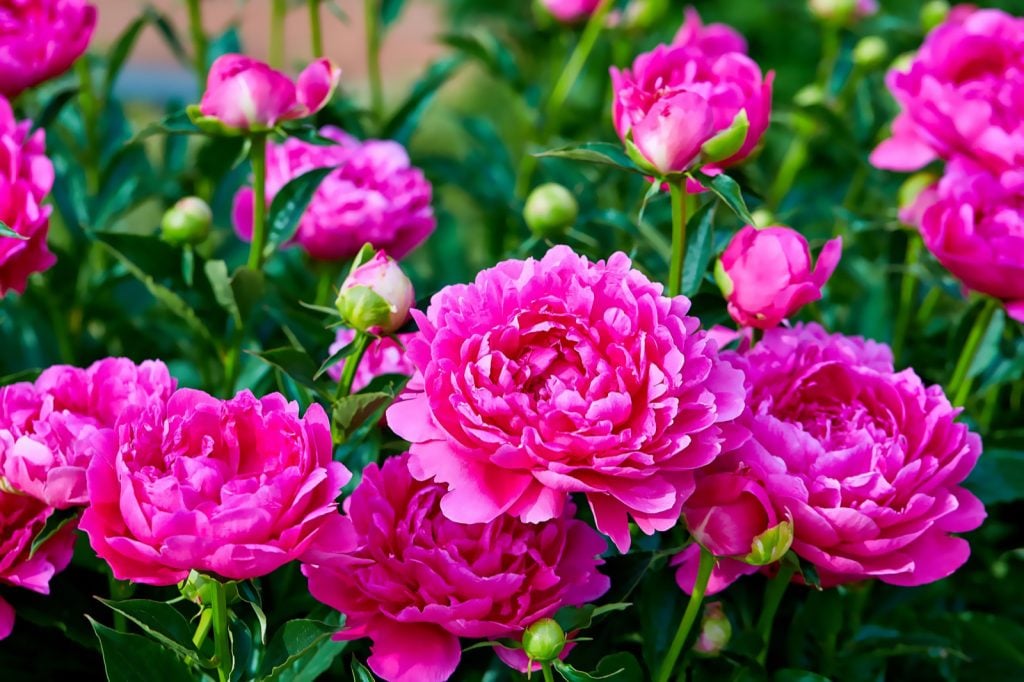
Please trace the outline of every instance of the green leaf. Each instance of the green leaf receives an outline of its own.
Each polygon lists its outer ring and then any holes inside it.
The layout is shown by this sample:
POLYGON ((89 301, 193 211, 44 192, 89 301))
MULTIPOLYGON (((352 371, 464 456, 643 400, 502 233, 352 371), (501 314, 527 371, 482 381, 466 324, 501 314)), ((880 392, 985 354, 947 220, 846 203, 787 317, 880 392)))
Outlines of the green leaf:
POLYGON ((988 448, 984 451, 966 482, 966 487, 979 497, 987 505, 1012 502, 1024 499, 1024 451, 988 448))
POLYGON ((317 384, 313 377, 316 373, 317 368, 313 361, 305 351, 289 346, 259 352, 250 351, 251 354, 266 363, 278 369, 301 385, 314 390, 325 400, 329 400, 330 396, 317 384))
POLYGON ((262 608, 262 598, 260 594, 258 586, 250 580, 236 582, 239 598, 250 605, 256 617, 259 628, 259 641, 261 645, 266 645, 267 622, 267 618, 265 613, 262 608))
POLYGON ((603 142, 588 142, 533 154, 540 158, 559 158, 601 165, 609 166, 634 173, 646 175, 627 155, 620 145, 603 142))
POLYGON ((6 237, 21 240, 27 240, 27 238, 21 235, 12 229, 0 220, 0 238, 6 237))
POLYGON ((298 227, 301 218, 323 180, 334 171, 334 166, 310 170, 286 183, 275 196, 271 204, 268 217, 268 250, 272 250, 292 239, 298 227))
POLYGON ((381 0, 380 5, 380 15, 382 27, 387 28, 399 17, 404 6, 406 0, 381 0))
POLYGON ((215 300, 223 309, 227 311, 238 327, 242 326, 242 319, 232 286, 226 263, 222 260, 212 260, 205 263, 204 271, 210 283, 215 300))
POLYGON ((343 397, 334 404, 333 413, 334 421, 339 427, 342 434, 349 434, 392 402, 394 398, 393 394, 382 392, 374 392, 372 393, 359 393, 343 397))
POLYGON ((831 682, 830 678, 809 671, 793 669, 783 669, 776 671, 772 678, 772 682, 831 682))
POLYGON ((78 509, 72 508, 73 509, 54 510, 46 520, 43 527, 36 535, 31 544, 29 556, 31 558, 39 549, 44 544, 69 524, 77 520, 78 516, 78 509))
POLYGON ((523 89, 523 80, 514 55, 493 33, 482 28, 476 28, 464 33, 446 35, 441 37, 442 42, 456 49, 477 60, 495 76, 511 84, 517 89, 523 89))
POLYGON ((628 680, 626 668, 618 668, 599 673, 588 673, 578 670, 572 666, 562 661, 554 661, 553 668, 568 682, 588 682, 594 680, 628 680))
POLYGON ((293 620, 285 623, 275 634, 267 648, 265 658, 261 668, 261 680, 267 682, 279 680, 282 673, 291 665, 323 643, 330 640, 331 635, 338 631, 337 626, 315 620, 293 620))
POLYGON ((137 133, 126 145, 130 146, 148 138, 159 135, 197 135, 202 133, 189 118, 187 111, 182 110, 168 115, 159 121, 150 124, 137 133))
POLYGON ((31 130, 45 129, 55 121, 65 106, 79 94, 79 90, 77 86, 73 86, 60 90, 50 97, 44 106, 40 114, 36 116, 31 130))
POLYGON ((699 172, 688 174, 701 185, 716 195, 746 224, 753 225, 754 221, 744 201, 740 187, 733 179, 723 173, 713 177, 699 172))
POLYGON ((234 298, 243 321, 248 320, 253 310, 263 297, 265 286, 265 277, 262 271, 249 268, 241 265, 233 274, 231 280, 231 286, 234 298))
POLYGON ((645 682, 645 676, 641 665, 633 655, 628 653, 617 653, 603 657, 599 662, 595 674, 602 675, 614 674, 611 678, 617 682, 645 682))
POLYGON ((381 137, 395 140, 403 144, 407 143, 423 112, 442 86, 454 75, 465 62, 464 56, 454 55, 439 60, 430 65, 424 75, 413 86, 409 95, 384 127, 381 137))
POLYGON ((150 10, 136 19, 120 34, 110 51, 107 61, 107 67, 104 86, 105 95, 109 97, 114 87, 116 80, 128 57, 135 45, 143 29, 150 21, 150 10))
POLYGON ((165 647, 186 658, 202 659, 192 640, 193 632, 183 615, 171 605, 164 602, 140 599, 116 601, 96 597, 99 601, 114 611, 123 615, 137 625, 145 632, 158 641, 165 647))
POLYGON ((684 296, 692 297, 699 290, 705 274, 714 255, 714 211, 717 202, 709 201, 694 214, 687 223, 686 256, 683 267, 681 292, 684 296))
POLYGON ((318 379, 331 368, 349 356, 352 355, 356 348, 354 341, 347 344, 331 355, 320 367, 314 376, 314 379, 318 379))
POLYGON ((629 603, 613 603, 597 607, 591 604, 580 607, 564 607, 556 612, 554 618, 566 633, 590 627, 595 619, 609 613, 626 610, 633 605, 629 603))
POLYGON ((99 640, 108 682, 194 682, 196 677, 182 660, 158 644, 140 635, 120 633, 97 622, 90 617, 86 616, 99 640))
POLYGON ((372 673, 360 662, 357 659, 353 658, 351 669, 352 675, 354 682, 376 682, 376 679, 372 673))

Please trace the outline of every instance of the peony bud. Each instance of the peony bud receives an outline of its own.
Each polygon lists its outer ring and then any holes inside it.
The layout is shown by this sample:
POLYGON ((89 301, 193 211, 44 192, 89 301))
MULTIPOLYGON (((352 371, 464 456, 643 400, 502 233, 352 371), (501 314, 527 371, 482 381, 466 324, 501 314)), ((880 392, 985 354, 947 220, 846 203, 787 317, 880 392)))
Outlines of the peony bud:
POLYGON ((727 646, 731 638, 732 630, 731 622, 725 614, 722 603, 716 601, 705 605, 701 623, 700 633, 693 647, 693 651, 700 656, 711 657, 718 656, 727 646))
POLYGON ((212 222, 212 213, 210 207, 201 199, 197 197, 187 197, 180 200, 171 208, 167 210, 163 216, 161 224, 161 236, 163 240, 173 245, 198 244, 204 241, 209 235, 212 222))
POLYGON ((921 8, 920 15, 920 22, 922 27, 925 32, 929 32, 941 24, 945 21, 950 12, 950 7, 948 3, 943 0, 933 0, 928 2, 921 8))
POLYGON ((810 84, 800 89, 794 96, 794 103, 802 107, 809 107, 822 104, 826 101, 826 96, 823 88, 817 84, 810 84))
POLYGON ((698 159, 702 148, 715 134, 713 111, 705 98, 693 92, 683 91, 658 101, 641 120, 634 125, 631 132, 636 149, 642 156, 662 177, 672 174, 682 173, 690 169, 698 159))
POLYGON ((726 160, 736 154, 744 144, 750 128, 750 123, 745 109, 741 109, 735 117, 729 127, 717 134, 705 143, 701 149, 703 159, 707 162, 714 163, 726 160))
POLYGON ((411 309, 415 303, 415 296, 412 284, 399 265, 382 251, 378 251, 369 261, 359 264, 358 260, 343 284, 336 301, 337 308, 344 321, 355 330, 376 334, 389 334, 398 330, 405 322, 411 309))
POLYGON ((558 659, 566 644, 566 633, 554 619, 546 618, 537 621, 525 630, 522 639, 523 649, 529 659, 541 663, 550 663, 558 659))
MULTIPOLYGON (((208 606, 212 604, 217 587, 218 579, 192 569, 187 579, 178 584, 179 590, 183 597, 195 603, 208 606)), ((227 601, 230 605, 238 599, 237 581, 225 582, 227 601)))
POLYGON ((578 215, 578 204, 574 196, 563 186, 556 183, 547 183, 534 189, 527 199, 524 210, 524 218, 532 233, 540 238, 553 238, 562 236, 574 223, 578 215))
POLYGON ((877 0, 810 0, 809 7, 812 14, 825 23, 837 26, 848 25, 858 20, 875 14, 878 10, 877 0))
POLYGON ((588 19, 594 12, 600 4, 600 0, 539 0, 539 4, 552 16, 561 23, 574 23, 588 19))
POLYGON ((646 30, 652 28, 663 18, 669 7, 669 0, 631 0, 624 12, 624 27, 629 30, 646 30))
POLYGON ((864 70, 872 70, 877 69, 883 66, 888 58, 889 52, 887 43, 881 38, 877 36, 867 36, 858 41, 853 50, 852 56, 854 64, 858 67, 864 70))
POLYGON ((755 537, 749 554, 742 559, 745 563, 756 566, 765 566, 779 561, 791 547, 793 539, 793 520, 786 520, 767 530, 755 537))

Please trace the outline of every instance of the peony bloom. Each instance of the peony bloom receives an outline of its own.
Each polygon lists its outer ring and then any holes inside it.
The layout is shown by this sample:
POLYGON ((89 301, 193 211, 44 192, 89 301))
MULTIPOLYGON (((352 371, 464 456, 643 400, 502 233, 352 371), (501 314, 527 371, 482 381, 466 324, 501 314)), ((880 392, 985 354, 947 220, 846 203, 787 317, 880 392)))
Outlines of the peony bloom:
POLYGON ((224 126, 239 131, 268 131, 287 121, 309 117, 327 105, 336 89, 341 72, 330 60, 323 58, 314 61, 301 73, 296 81, 263 63, 238 54, 220 56, 213 64, 208 77, 207 87, 198 109, 203 118, 214 119, 224 126))
MULTIPOLYGON (((408 356, 405 346, 416 336, 416 333, 397 334, 397 337, 382 337, 371 342, 356 372, 352 387, 353 393, 364 389, 375 377, 391 374, 413 375, 415 368, 408 356)), ((337 331, 336 339, 328 351, 332 355, 353 341, 355 332, 349 329, 342 328, 337 331)), ((328 375, 336 381, 340 381, 343 365, 339 364, 328 369, 328 375)))
POLYGON ((87 48, 96 24, 97 11, 94 5, 84 0, 1 0, 0 5, 0 95, 12 99, 28 89, 63 74, 87 48))
POLYGON ((34 383, 19 383, 0 388, 0 477, 6 480, 6 486, 21 493, 33 496, 52 507, 64 508, 88 505, 86 470, 92 457, 94 444, 90 436, 98 430, 113 428, 120 414, 127 410, 165 403, 177 384, 161 361, 148 361, 138 365, 124 358, 109 358, 97 362, 86 369, 67 366, 54 366, 44 371, 34 383))
POLYGON ((693 47, 710 56, 719 56, 732 52, 747 54, 747 43, 743 36, 730 26, 718 23, 704 24, 697 10, 689 5, 685 11, 685 20, 673 40, 673 45, 693 47))
MULTIPOLYGON (((64 569, 71 560, 75 538, 74 524, 68 524, 64 526, 32 552, 31 547, 33 541, 43 529, 47 520, 55 510, 30 497, 0 491, 0 584, 28 589, 41 594, 49 594, 49 582, 54 575, 64 569)), ((14 621, 14 608, 0 596, 0 641, 11 633, 14 621)))
POLYGON ((925 244, 941 263, 968 288, 1004 300, 1009 316, 1024 322, 1024 181, 1019 172, 1009 172, 998 179, 966 162, 958 161, 948 165, 946 174, 934 189, 923 192, 917 204, 920 212, 920 230, 925 244))
POLYGON ((630 545, 629 517, 647 534, 675 526, 684 500, 693 490, 693 471, 714 461, 729 433, 728 424, 743 411, 742 374, 721 359, 696 318, 687 315, 690 303, 685 297, 665 298, 661 287, 633 269, 624 253, 593 264, 562 245, 552 248, 542 260, 506 261, 479 274, 473 284, 450 286, 435 295, 426 314, 413 311, 421 333, 407 344, 409 357, 418 370, 403 397, 387 411, 389 427, 411 443, 410 471, 420 480, 434 479, 450 487, 441 504, 446 516, 461 523, 485 523, 507 513, 532 524, 561 516, 569 492, 586 493, 598 526, 624 553, 630 545))
POLYGON ((740 51, 722 51, 728 47, 740 47, 739 36, 712 27, 698 28, 699 16, 691 12, 675 45, 661 45, 650 52, 640 55, 628 70, 612 69, 613 101, 613 118, 618 134, 625 144, 632 139, 643 155, 657 167, 667 159, 674 165, 673 171, 679 172, 696 163, 701 146, 715 135, 726 131, 733 125, 742 110, 750 124, 736 152, 705 167, 711 174, 741 161, 751 154, 768 126, 771 111, 772 73, 764 77, 758 65, 740 51))
MULTIPOLYGON (((267 204, 288 181, 312 169, 333 166, 338 168, 322 182, 301 220, 294 240, 316 260, 344 260, 352 258, 366 242, 400 260, 433 233, 436 224, 431 203, 433 189, 420 170, 411 166, 407 151, 397 142, 374 140, 360 142, 336 128, 326 127, 320 130, 321 136, 338 141, 336 146, 318 146, 291 138, 280 144, 268 143, 267 204)), ((244 239, 251 240, 253 199, 252 188, 245 187, 235 197, 234 219, 237 232, 244 239)))
MULTIPOLYGON (((888 584, 910 586, 925 584, 949 576, 969 558, 969 543, 950 534, 977 529, 986 515, 980 500, 961 486, 982 452, 980 438, 956 420, 959 411, 951 406, 939 386, 926 387, 911 369, 896 373, 888 347, 860 339, 828 334, 817 324, 767 330, 762 342, 742 356, 730 355, 738 364, 745 364, 749 385, 749 414, 743 419, 753 434, 738 457, 751 477, 757 477, 771 498, 776 514, 793 516, 793 551, 816 567, 823 584, 832 585, 874 577, 888 584)), ((693 578, 677 577, 682 585, 693 578)))
POLYGON ((540 0, 542 5, 560 22, 565 23, 573 23, 588 18, 597 8, 600 4, 602 0, 540 0))
POLYGON ((372 258, 362 263, 357 263, 343 283, 336 299, 336 306, 343 320, 354 329, 379 335, 393 333, 403 326, 408 318, 410 309, 415 305, 415 292, 411 282, 398 263, 383 251, 377 251, 372 258))
POLYGON ((98 431, 93 438, 96 451, 88 470, 90 504, 80 522, 95 552, 109 564, 116 578, 154 585, 170 585, 184 580, 192 568, 236 580, 260 577, 322 544, 340 542, 341 523, 334 503, 351 474, 339 463, 333 462, 330 423, 323 409, 314 403, 300 419, 297 406, 276 393, 258 400, 247 390, 224 402, 196 390, 180 389, 167 402, 124 414, 113 430, 98 431))
POLYGON ((597 570, 606 546, 601 536, 583 522, 573 519, 573 506, 567 503, 558 515, 540 524, 528 524, 506 515, 485 523, 466 524, 450 521, 442 512, 444 486, 418 480, 410 474, 409 455, 388 458, 381 468, 374 462, 364 470, 362 482, 345 503, 345 515, 355 536, 355 548, 303 566, 313 597, 346 614, 346 627, 335 638, 347 640, 369 637, 374 641, 369 662, 372 671, 388 682, 439 682, 449 678, 460 661, 460 638, 520 638, 527 627, 565 606, 579 606, 603 596, 611 582, 597 570))
POLYGON ((761 230, 747 225, 733 237, 721 258, 720 267, 717 273, 723 292, 728 301, 728 312, 739 325, 765 329, 776 326, 806 304, 821 299, 821 290, 838 265, 842 246, 841 237, 828 242, 822 250, 816 266, 812 267, 811 255, 807 241, 800 233, 788 227, 768 227, 761 230))
POLYGON ((29 275, 49 269, 57 261, 47 246, 51 208, 41 204, 53 185, 54 171, 52 164, 45 154, 45 131, 39 130, 30 134, 32 121, 17 121, 7 100, 0 96, 0 221, 19 234, 23 239, 0 235, 0 298, 10 289, 23 294, 29 275))
POLYGON ((997 10, 974 10, 968 7, 960 7, 951 12, 947 21, 930 33, 908 68, 889 72, 887 83, 902 110, 892 124, 892 137, 882 142, 872 154, 871 161, 876 167, 898 171, 914 171, 937 159, 968 158, 997 173, 1018 166, 1024 156, 1024 122, 1019 113, 1024 106, 1024 20, 997 10))

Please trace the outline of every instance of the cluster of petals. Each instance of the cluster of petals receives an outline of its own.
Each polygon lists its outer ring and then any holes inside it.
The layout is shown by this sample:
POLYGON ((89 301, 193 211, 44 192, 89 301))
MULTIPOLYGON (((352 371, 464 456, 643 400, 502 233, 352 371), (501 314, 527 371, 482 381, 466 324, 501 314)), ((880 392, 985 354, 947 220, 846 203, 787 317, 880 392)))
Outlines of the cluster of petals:
MULTIPOLYGON (((568 503, 556 517, 538 524, 527 524, 506 514, 486 523, 463 524, 448 520, 441 510, 445 489, 441 484, 420 481, 410 473, 408 454, 389 458, 382 466, 372 463, 364 471, 361 483, 345 503, 345 516, 355 546, 347 551, 325 554, 319 561, 303 565, 313 597, 346 614, 345 628, 335 638, 344 639, 372 638, 371 670, 388 682, 442 681, 452 676, 460 659, 460 639, 520 639, 525 628, 542 618, 551 617, 562 606, 580 606, 605 594, 611 581, 597 570, 607 543, 585 522, 574 519, 574 507, 568 503)), ((508 664, 521 669, 526 663, 521 652, 498 647, 497 652, 508 664)))
MULTIPOLYGON (((45 134, 42 129, 31 133, 32 122, 15 120, 9 101, 0 95, 0 221, 19 235, 18 237, 0 235, 0 298, 10 291, 24 293, 29 275, 48 269, 57 261, 47 246, 51 208, 43 205, 43 199, 51 190, 54 180, 54 167, 45 154, 45 134)), ((0 9, 0 23, 3 16, 0 9)))
POLYGON ((570 493, 585 493, 598 527, 624 552, 630 547, 629 518, 647 535, 676 526, 684 499, 694 490, 693 471, 713 461, 731 435, 731 422, 743 412, 743 375, 718 356, 717 347, 688 312, 691 303, 684 297, 668 298, 619 252, 606 261, 592 262, 559 245, 539 260, 509 260, 479 274, 472 284, 450 286, 435 295, 426 313, 413 312, 421 333, 407 343, 408 355, 417 371, 405 393, 386 413, 390 428, 411 443, 410 470, 417 479, 438 481, 449 486, 440 506, 448 518, 465 523, 486 523, 505 513, 535 523, 561 516, 570 493))
POLYGON ((97 10, 93 4, 84 0, 0 0, 0 96, 15 98, 24 91, 64 73, 87 48, 97 22, 97 10))
MULTIPOLYGON (((320 130, 320 135, 336 144, 317 145, 290 138, 282 143, 268 143, 267 164, 267 203, 291 180, 315 168, 336 168, 322 182, 301 219, 294 241, 315 259, 331 261, 351 259, 366 242, 399 260, 421 243, 434 231, 436 223, 432 207, 432 188, 421 171, 411 165, 407 151, 397 142, 381 140, 360 141, 329 125, 320 130)), ((243 239, 251 239, 253 220, 253 190, 247 186, 236 195, 234 213, 235 229, 243 239)))

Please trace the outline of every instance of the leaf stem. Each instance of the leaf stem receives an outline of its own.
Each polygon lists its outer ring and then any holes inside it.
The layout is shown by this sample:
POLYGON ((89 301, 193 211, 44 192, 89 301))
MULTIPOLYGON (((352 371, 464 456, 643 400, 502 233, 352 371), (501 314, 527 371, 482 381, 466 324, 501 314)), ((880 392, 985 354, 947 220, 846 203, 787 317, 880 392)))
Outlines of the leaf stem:
POLYGON ((213 613, 212 609, 205 608, 201 611, 198 625, 192 640, 197 649, 201 647, 207 636, 212 625, 213 613))
POLYGON ((656 680, 660 682, 668 682, 682 652, 683 647, 700 611, 701 604, 715 563, 715 558, 709 551, 701 546, 698 573, 697 578, 688 604, 678 629, 667 653, 661 664, 656 680))
POLYGON ((947 393, 955 406, 963 406, 970 394, 973 379, 969 374, 980 345, 991 323, 999 303, 996 299, 989 298, 984 305, 971 330, 959 357, 958 361, 948 385, 947 393))
POLYGON ((550 663, 542 663, 541 668, 544 682, 554 682, 554 679, 550 663))
POLYGON ((283 68, 285 60, 284 39, 285 22, 287 11, 287 0, 272 0, 271 17, 271 29, 269 51, 269 65, 274 68, 279 70, 283 68))
POLYGON ((197 81, 197 87, 201 95, 205 88, 207 71, 208 47, 206 35, 203 26, 200 0, 187 0, 189 15, 189 27, 191 40, 193 47, 193 65, 197 81))
POLYGON ((323 55, 323 41, 320 11, 320 0, 308 0, 308 6, 310 18, 311 36, 313 59, 320 59, 323 55))
POLYGON ((796 569, 795 562, 782 561, 779 572, 766 586, 762 610, 756 628, 761 637, 761 649, 758 655, 758 661, 763 664, 767 656, 774 620, 784 594, 791 581, 796 569))
POLYGON ((355 375, 359 365, 368 347, 372 337, 365 332, 357 331, 353 342, 355 346, 353 353, 346 358, 344 362, 342 374, 338 386, 336 394, 336 400, 351 394, 355 375))
POLYGON ((367 45, 367 60, 371 102, 371 110, 375 119, 379 122, 383 122, 384 109, 383 86, 382 82, 380 56, 382 36, 381 25, 381 11, 380 0, 365 0, 364 6, 365 20, 365 29, 367 45))
POLYGON ((218 677, 220 682, 229 682, 232 666, 232 658, 228 627, 229 614, 226 599, 226 586, 218 580, 214 582, 215 587, 212 607, 213 617, 212 615, 218 677))
POLYGON ((669 278, 667 291, 669 298, 680 294, 682 283, 682 276, 686 253, 686 231, 690 201, 685 186, 686 178, 669 182, 672 208, 672 240, 669 278))
POLYGON ((258 271, 262 269, 263 261, 263 254, 267 241, 266 196, 266 133, 257 133, 252 135, 250 157, 253 173, 253 229, 251 246, 247 266, 252 269, 258 271))

